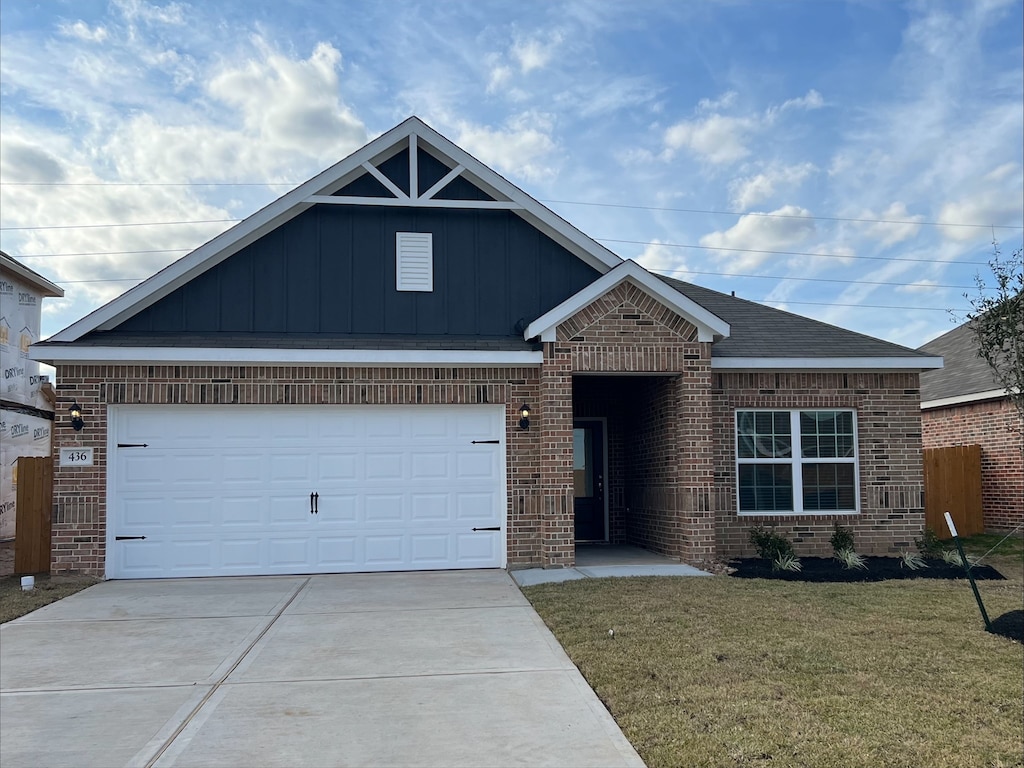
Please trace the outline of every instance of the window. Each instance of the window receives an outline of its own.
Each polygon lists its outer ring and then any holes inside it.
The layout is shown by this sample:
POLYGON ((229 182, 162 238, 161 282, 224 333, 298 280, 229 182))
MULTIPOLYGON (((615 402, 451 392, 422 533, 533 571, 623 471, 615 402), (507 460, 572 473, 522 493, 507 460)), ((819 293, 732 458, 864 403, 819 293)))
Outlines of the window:
POLYGON ((855 413, 851 410, 738 410, 736 414, 736 450, 738 510, 740 514, 831 513, 854 513, 858 512, 857 451, 855 413))
POLYGON ((432 292, 433 285, 432 233, 396 232, 396 290, 403 291, 432 292))

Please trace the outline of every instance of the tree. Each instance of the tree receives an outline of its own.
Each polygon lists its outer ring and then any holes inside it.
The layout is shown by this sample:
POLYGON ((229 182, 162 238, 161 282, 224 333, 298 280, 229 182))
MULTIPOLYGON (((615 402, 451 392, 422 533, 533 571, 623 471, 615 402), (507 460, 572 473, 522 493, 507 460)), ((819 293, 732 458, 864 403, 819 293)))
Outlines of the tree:
POLYGON ((1002 260, 998 243, 993 241, 993 257, 988 263, 996 283, 989 290, 980 273, 975 278, 979 294, 973 298, 967 295, 973 310, 966 315, 977 342, 979 356, 984 359, 1008 394, 1019 414, 1024 420, 1024 278, 1022 249, 1018 248, 1009 259, 1002 260))

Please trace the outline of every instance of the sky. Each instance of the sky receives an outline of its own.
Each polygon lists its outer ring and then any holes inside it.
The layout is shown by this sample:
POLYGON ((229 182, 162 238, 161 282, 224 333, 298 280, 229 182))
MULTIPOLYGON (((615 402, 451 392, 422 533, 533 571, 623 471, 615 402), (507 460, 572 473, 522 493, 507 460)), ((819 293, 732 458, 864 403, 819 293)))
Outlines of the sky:
POLYGON ((664 274, 915 348, 956 326, 977 296, 976 277, 989 278, 994 239, 1005 256, 1021 246, 1024 224, 1024 6, 1021 0, 821 0, 591 1, 221 0, 214 2, 0 0, 0 248, 66 289, 65 298, 44 301, 43 336, 62 329, 414 114, 615 253, 664 274))

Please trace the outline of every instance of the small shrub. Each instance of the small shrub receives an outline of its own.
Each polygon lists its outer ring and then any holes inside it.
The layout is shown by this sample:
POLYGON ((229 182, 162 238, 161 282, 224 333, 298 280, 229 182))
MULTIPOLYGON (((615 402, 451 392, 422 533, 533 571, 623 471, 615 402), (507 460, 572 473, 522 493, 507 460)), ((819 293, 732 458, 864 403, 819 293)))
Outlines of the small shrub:
POLYGON ((772 560, 772 569, 776 571, 782 570, 787 571, 802 571, 802 566, 799 559, 794 554, 781 554, 772 560))
POLYGON ((750 529, 750 540, 754 546, 760 558, 772 562, 782 556, 796 558, 792 545, 787 538, 761 526, 750 529))
POLYGON ((837 557, 841 551, 854 551, 854 537, 852 528, 840 526, 837 522, 834 526, 834 530, 830 539, 830 543, 837 557))
POLYGON ((979 559, 970 555, 967 556, 967 563, 965 564, 958 551, 954 550, 943 550, 941 557, 946 563, 957 567, 970 568, 978 564, 979 559))
POLYGON ((905 551, 901 553, 901 567, 905 567, 911 570, 917 570, 923 568, 928 568, 927 563, 923 557, 915 552, 905 551))
POLYGON ((945 547, 933 528, 927 527, 922 530, 921 538, 915 539, 915 543, 922 557, 926 559, 942 559, 945 547))
POLYGON ((864 557, 855 552, 852 548, 847 549, 840 549, 835 553, 835 557, 843 563, 845 569, 867 569, 867 565, 865 561, 864 557))

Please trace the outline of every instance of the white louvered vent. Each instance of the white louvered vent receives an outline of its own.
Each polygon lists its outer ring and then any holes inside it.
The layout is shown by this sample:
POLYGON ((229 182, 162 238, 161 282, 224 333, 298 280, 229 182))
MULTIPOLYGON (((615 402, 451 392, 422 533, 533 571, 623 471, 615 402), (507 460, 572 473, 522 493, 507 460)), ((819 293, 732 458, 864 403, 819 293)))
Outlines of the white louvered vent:
POLYGON ((396 232, 397 291, 408 291, 431 292, 433 287, 432 233, 396 232))

